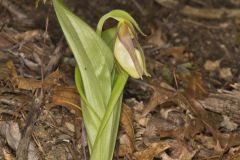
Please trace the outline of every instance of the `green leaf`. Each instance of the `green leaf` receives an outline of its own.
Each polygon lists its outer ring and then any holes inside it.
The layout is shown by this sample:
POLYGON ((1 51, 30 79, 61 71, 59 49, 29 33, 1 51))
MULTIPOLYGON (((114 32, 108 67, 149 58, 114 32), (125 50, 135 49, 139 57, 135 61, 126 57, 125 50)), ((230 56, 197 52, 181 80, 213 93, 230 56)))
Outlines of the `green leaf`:
MULTIPOLYGON (((96 139, 96 140, 93 147, 93 151, 95 150, 99 150, 98 146, 102 144, 103 137, 107 137, 108 132, 107 134, 106 130, 114 128, 114 126, 109 126, 110 121, 111 122, 111 118, 117 109, 118 111, 120 107, 121 109, 121 104, 118 103, 119 99, 121 99, 121 97, 123 90, 128 78, 128 74, 124 72, 120 72, 120 73, 116 75, 116 81, 115 81, 111 96, 107 107, 108 108, 101 122, 96 139)), ((91 160, 95 160, 95 158, 99 157, 101 153, 97 152, 92 152, 97 154, 92 154, 93 159, 91 160)), ((115 138, 113 134, 112 138, 113 142, 112 146, 114 146, 116 137, 115 138)), ((118 125, 119 124, 119 118, 118 121, 116 119, 115 117, 115 122, 118 122, 116 123, 112 123, 114 125, 118 125)), ((113 155, 109 155, 109 159, 111 156, 113 155)), ((110 154, 112 154, 111 152, 110 154)))
POLYGON ((61 0, 53 0, 53 5, 61 27, 64 33, 66 39, 73 53, 77 63, 75 70, 75 80, 78 91, 81 97, 81 101, 83 117, 87 132, 88 143, 90 152, 90 160, 112 160, 119 123, 122 100, 122 96, 123 90, 128 78, 128 74, 117 69, 117 65, 115 65, 113 55, 111 49, 115 40, 116 32, 116 28, 114 28, 104 31, 101 38, 102 27, 105 20, 111 17, 119 21, 127 21, 135 26, 141 32, 140 28, 132 17, 127 13, 120 10, 116 10, 103 17, 100 21, 97 30, 98 34, 93 30, 86 23, 76 16, 69 10, 65 7, 61 0))
POLYGON ((103 26, 106 20, 110 18, 112 18, 120 22, 122 21, 126 21, 131 24, 133 24, 134 27, 143 35, 145 35, 142 31, 137 23, 131 16, 131 15, 126 12, 122 10, 113 10, 103 16, 101 18, 99 21, 97 28, 97 31, 98 35, 101 35, 103 26))
MULTIPOLYGON (((112 53, 110 49, 94 31, 83 21, 66 8, 63 3, 59 0, 53 0, 54 8, 60 24, 63 31, 66 39, 73 53, 79 68, 81 78, 77 78, 82 80, 81 90, 85 92, 81 96, 85 95, 86 99, 84 103, 83 110, 83 114, 88 115, 84 120, 87 130, 88 137, 92 145, 94 143, 97 132, 95 125, 91 125, 95 123, 98 127, 100 122, 96 118, 90 117, 96 113, 100 119, 104 116, 107 104, 109 100, 111 93, 111 84, 112 80, 111 73, 113 69, 113 57, 112 53), (89 107, 86 102, 87 102, 91 105, 89 107), (92 110, 88 109, 92 106, 92 110), (92 113, 94 109, 95 113, 92 113)), ((90 149, 91 151, 91 144, 90 149)))

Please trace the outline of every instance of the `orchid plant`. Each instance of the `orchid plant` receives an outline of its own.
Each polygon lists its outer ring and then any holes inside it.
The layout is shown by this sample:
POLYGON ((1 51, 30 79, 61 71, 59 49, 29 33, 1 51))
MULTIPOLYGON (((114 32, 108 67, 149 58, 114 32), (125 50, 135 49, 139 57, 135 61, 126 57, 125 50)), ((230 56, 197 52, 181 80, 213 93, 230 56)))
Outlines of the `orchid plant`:
POLYGON ((143 74, 149 76, 146 70, 144 54, 142 49, 137 39, 136 30, 143 34, 135 20, 126 12, 121 10, 112 10, 101 18, 95 31, 87 24, 69 10, 61 0, 53 0, 53 5, 59 22, 69 46, 73 53, 77 64, 75 68, 75 82, 81 98, 81 107, 83 118, 87 133, 88 146, 91 160, 112 160, 117 134, 121 110, 123 90, 129 76, 129 75, 135 78, 142 78, 143 74), (103 31, 103 24, 110 18, 114 19, 118 22, 117 26, 103 31))

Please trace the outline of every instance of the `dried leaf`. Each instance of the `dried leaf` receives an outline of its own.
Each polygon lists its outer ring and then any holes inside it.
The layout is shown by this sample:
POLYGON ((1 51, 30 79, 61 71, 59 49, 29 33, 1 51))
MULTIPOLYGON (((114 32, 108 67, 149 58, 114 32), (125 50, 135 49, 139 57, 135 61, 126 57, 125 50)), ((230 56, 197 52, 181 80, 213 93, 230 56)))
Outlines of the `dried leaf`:
POLYGON ((205 70, 209 71, 213 71, 217 70, 220 66, 221 59, 219 60, 214 61, 208 60, 206 61, 204 65, 205 70))
POLYGON ((133 143, 134 141, 134 135, 133 120, 133 113, 131 108, 125 104, 124 103, 122 110, 121 117, 121 121, 120 121, 122 125, 121 125, 133 143))
POLYGON ((15 39, 21 41, 21 40, 28 41, 29 41, 35 38, 39 38, 42 34, 41 30, 30 30, 25 32, 19 33, 18 33, 15 35, 14 36, 15 39))
POLYGON ((222 68, 219 70, 220 78, 224 79, 224 80, 228 81, 232 80, 233 76, 231 69, 232 68, 225 67, 227 68, 222 68))
POLYGON ((205 148, 210 149, 214 149, 214 150, 216 154, 220 154, 224 151, 223 150, 219 143, 216 143, 216 142, 213 137, 202 135, 204 134, 199 134, 201 135, 197 135, 195 136, 195 140, 196 140, 201 143, 204 147, 205 148))
POLYGON ((61 82, 59 82, 63 77, 61 73, 57 70, 49 75, 45 80, 38 80, 31 78, 26 78, 18 76, 14 77, 13 80, 15 82, 15 86, 20 89, 30 90, 34 90, 40 88, 49 89, 57 86, 61 82))
POLYGON ((184 126, 181 126, 177 124, 170 120, 162 118, 159 118, 153 117, 149 122, 144 133, 144 137, 145 136, 149 138, 157 136, 164 137, 169 137, 173 138, 173 137, 182 139, 183 138, 184 130, 184 126))
POLYGON ((220 133, 218 130, 217 126, 217 122, 213 118, 204 108, 200 102, 195 99, 191 96, 187 95, 184 96, 180 94, 178 94, 179 98, 180 98, 179 100, 186 104, 187 109, 188 109, 198 118, 211 133, 216 141, 217 144, 217 141, 221 140, 220 133))
POLYGON ((15 160, 16 159, 10 152, 3 148, 2 149, 3 155, 5 160, 15 160))
POLYGON ((121 121, 121 125, 126 133, 126 134, 120 136, 120 144, 119 148, 118 153, 120 157, 123 156, 132 155, 134 150, 134 144, 135 138, 134 134, 133 121, 133 113, 131 108, 125 104, 124 104, 122 108, 121 118, 120 123, 121 121))
POLYGON ((59 105, 67 107, 70 110, 75 110, 80 108, 80 97, 78 93, 77 92, 76 88, 70 87, 56 87, 53 92, 53 93, 52 97, 51 102, 48 106, 48 110, 49 109, 52 107, 59 105))
POLYGON ((119 139, 119 143, 120 143, 118 151, 118 156, 120 157, 124 157, 124 156, 128 157, 129 155, 131 158, 134 151, 134 148, 132 140, 131 140, 127 134, 124 134, 120 136, 119 139))
POLYGON ((160 153, 171 147, 171 145, 169 141, 163 141, 161 142, 153 143, 151 144, 145 149, 141 151, 138 151, 134 153, 134 158, 137 160, 153 160, 154 157, 160 153))
POLYGON ((20 140, 21 139, 21 135, 19 127, 17 123, 11 122, 7 122, 1 121, 0 124, 0 134, 6 139, 8 144, 12 149, 16 151, 20 140))
POLYGON ((6 66, 8 69, 11 76, 11 78, 16 78, 17 76, 17 72, 12 60, 9 60, 6 64, 6 66))
POLYGON ((142 115, 143 117, 147 115, 150 112, 154 110, 157 106, 166 102, 173 96, 173 92, 165 89, 161 87, 151 86, 152 91, 153 89, 153 94, 150 99, 148 105, 144 109, 142 115))
POLYGON ((226 160, 239 160, 240 154, 240 146, 237 147, 233 148, 230 148, 229 152, 228 153, 227 155, 226 153, 226 157, 225 155, 223 159, 226 160))
MULTIPOLYGON (((174 141, 176 140, 172 141, 172 147, 167 150, 169 150, 168 153, 169 159, 171 156, 171 159, 184 160, 192 160, 193 156, 196 154, 196 150, 191 150, 189 149, 187 144, 181 141, 174 141)), ((164 153, 163 155, 165 155, 164 153)), ((162 155, 161 156, 162 158, 162 155)))
POLYGON ((15 86, 20 89, 31 90, 33 90, 41 88, 48 89, 56 85, 56 83, 52 81, 46 80, 44 81, 38 80, 31 78, 18 77, 14 79, 15 83, 15 86))
POLYGON ((171 55, 178 61, 183 61, 184 57, 185 46, 184 48, 184 46, 181 46, 177 47, 165 48, 161 48, 160 51, 162 55, 171 55))
POLYGON ((203 82, 201 73, 194 71, 192 72, 185 68, 185 69, 182 70, 178 72, 178 79, 182 85, 185 90, 185 93, 191 95, 192 97, 201 98, 206 97, 208 94, 207 90, 203 82))
POLYGON ((152 29, 152 33, 149 37, 148 42, 149 43, 153 44, 159 47, 163 47, 166 43, 163 39, 161 28, 157 28, 159 29, 152 29))
POLYGON ((12 36, 6 33, 2 32, 0 34, 0 48, 3 49, 8 48, 14 45, 15 44, 11 41, 13 41, 11 37, 12 36))
POLYGON ((221 122, 221 126, 226 128, 231 131, 236 130, 238 126, 238 124, 237 124, 231 120, 230 119, 228 116, 224 115, 223 116, 223 121, 221 122))
POLYGON ((65 122, 65 125, 68 130, 72 132, 75 132, 75 128, 74 124, 67 122, 65 122))

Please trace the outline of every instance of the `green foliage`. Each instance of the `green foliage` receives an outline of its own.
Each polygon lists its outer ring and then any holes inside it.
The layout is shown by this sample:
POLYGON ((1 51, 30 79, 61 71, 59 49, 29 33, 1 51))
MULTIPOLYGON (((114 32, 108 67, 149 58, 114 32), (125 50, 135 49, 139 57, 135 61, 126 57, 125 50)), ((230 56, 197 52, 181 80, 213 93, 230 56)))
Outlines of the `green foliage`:
POLYGON ((75 70, 75 80, 77 88, 81 97, 81 105, 85 127, 86 127, 91 160, 111 160, 113 155, 114 149, 118 128, 122 102, 122 96, 123 90, 128 78, 128 74, 120 69, 114 60, 113 47, 115 42, 117 31, 116 27, 107 30, 102 33, 102 28, 105 21, 110 17, 119 21, 126 21, 136 27, 140 31, 141 31, 134 19, 126 12, 119 10, 112 11, 105 15, 100 21, 96 32, 88 25, 78 17, 71 12, 63 3, 61 0, 53 0, 54 8, 59 22, 69 46, 73 53, 77 63, 75 70))

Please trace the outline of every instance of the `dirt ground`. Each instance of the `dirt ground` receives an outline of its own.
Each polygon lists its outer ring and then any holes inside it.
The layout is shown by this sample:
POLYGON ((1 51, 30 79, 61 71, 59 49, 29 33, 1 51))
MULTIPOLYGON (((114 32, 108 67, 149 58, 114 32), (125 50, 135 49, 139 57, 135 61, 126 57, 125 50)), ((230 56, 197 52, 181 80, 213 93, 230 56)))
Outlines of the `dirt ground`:
MULTIPOLYGON (((240 160, 240 37, 240 0, 234 0, 97 0, 69 0, 65 3, 79 16, 95 28, 100 17, 112 9, 122 9, 128 11, 137 21, 147 36, 138 36, 145 52, 148 71, 152 74, 150 78, 146 77, 142 80, 129 79, 124 92, 124 103, 122 110, 120 126, 114 155, 114 159, 127 160, 221 160, 240 160)), ((0 0, 0 159, 13 160, 38 160, 42 159, 51 160, 88 160, 89 156, 84 126, 80 109, 80 98, 76 90, 74 82, 74 69, 75 61, 71 52, 67 45, 57 21, 50 0, 44 4, 41 0, 36 8, 34 0, 15 1, 11 0, 0 0)), ((115 21, 108 21, 105 27, 113 25, 115 21)))

